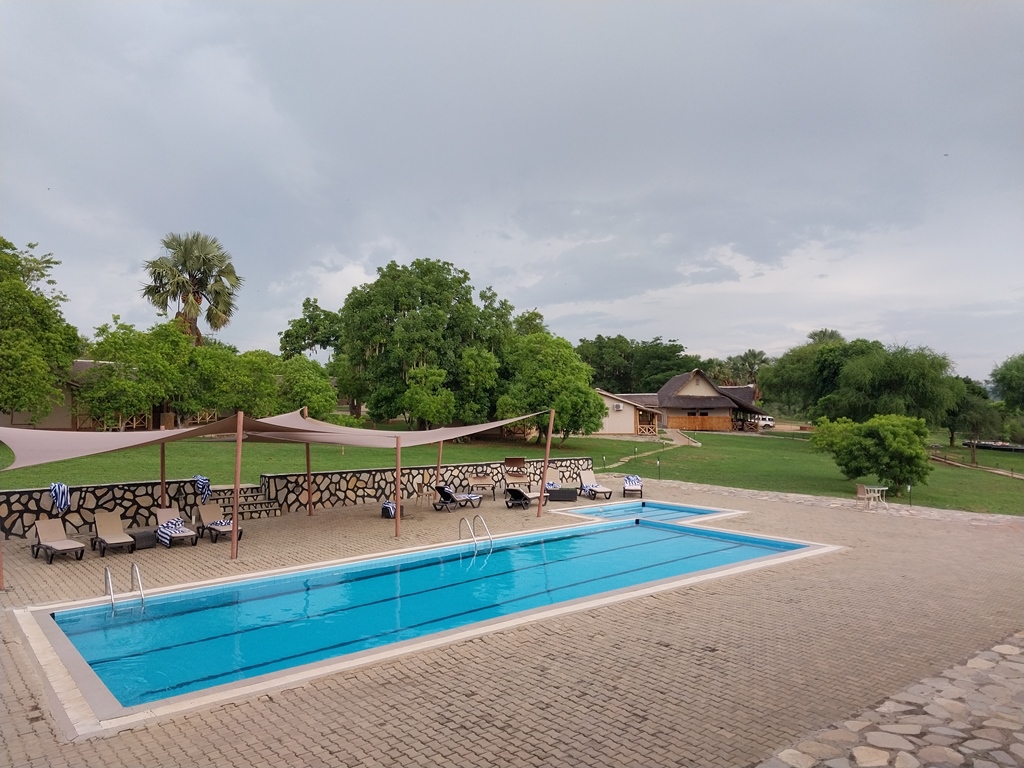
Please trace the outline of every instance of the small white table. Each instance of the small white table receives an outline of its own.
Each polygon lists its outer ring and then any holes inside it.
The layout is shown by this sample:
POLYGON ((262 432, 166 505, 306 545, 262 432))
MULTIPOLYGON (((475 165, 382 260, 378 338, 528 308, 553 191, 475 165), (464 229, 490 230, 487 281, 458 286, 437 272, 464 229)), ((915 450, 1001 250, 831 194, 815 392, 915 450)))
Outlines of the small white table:
POLYGON ((888 505, 885 498, 888 486, 865 486, 865 490, 867 494, 867 507, 870 508, 873 501, 876 505, 881 502, 888 510, 888 505))

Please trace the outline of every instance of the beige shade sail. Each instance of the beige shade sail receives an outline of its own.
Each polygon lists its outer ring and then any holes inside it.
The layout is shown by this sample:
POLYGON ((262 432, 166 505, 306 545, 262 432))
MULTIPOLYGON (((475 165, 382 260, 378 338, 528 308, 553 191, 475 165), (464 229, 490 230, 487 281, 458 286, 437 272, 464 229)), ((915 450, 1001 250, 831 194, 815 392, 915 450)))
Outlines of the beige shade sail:
MULTIPOLYGON (((184 429, 123 433, 119 432, 81 432, 0 427, 0 441, 7 445, 15 455, 14 462, 0 471, 15 469, 149 445, 153 445, 202 436, 236 434, 237 418, 233 416, 210 424, 184 429)), ((302 417, 300 410, 264 419, 243 418, 242 430, 249 441, 280 441, 383 448, 395 448, 396 436, 400 436, 404 447, 429 444, 450 440, 495 428, 536 415, 532 414, 485 424, 420 431, 383 431, 344 427, 302 417)))

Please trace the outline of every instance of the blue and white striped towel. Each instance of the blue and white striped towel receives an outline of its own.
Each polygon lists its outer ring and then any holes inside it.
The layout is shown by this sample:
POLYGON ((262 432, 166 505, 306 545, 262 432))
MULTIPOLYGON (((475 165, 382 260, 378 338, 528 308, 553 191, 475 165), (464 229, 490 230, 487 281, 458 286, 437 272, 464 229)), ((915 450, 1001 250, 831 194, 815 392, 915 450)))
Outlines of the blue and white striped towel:
POLYGON ((385 501, 382 505, 382 518, 394 519, 396 510, 395 502, 391 501, 385 501))
POLYGON ((545 490, 549 491, 554 490, 559 490, 561 487, 560 483, 552 481, 547 481, 545 484, 545 490))
POLYGON ((229 519, 222 519, 211 522, 208 527, 231 527, 233 522, 229 519))
POLYGON ((182 532, 186 530, 183 518, 172 518, 165 523, 158 526, 155 534, 158 541, 168 548, 171 546, 171 541, 174 534, 182 532))
POLYGON ((584 484, 586 485, 581 485, 580 490, 582 494, 589 494, 592 490, 598 487, 595 485, 584 484))
POLYGON ((70 508, 70 493, 67 485, 60 482, 55 482, 50 484, 50 493, 53 500, 56 511, 60 514, 67 512, 70 508))
POLYGON ((629 486, 642 486, 642 481, 640 477, 636 475, 628 475, 624 477, 624 485, 629 486))
POLYGON ((196 493, 200 494, 201 499, 201 503, 205 504, 209 500, 211 493, 211 487, 209 479, 200 475, 194 475, 193 479, 195 482, 196 493))

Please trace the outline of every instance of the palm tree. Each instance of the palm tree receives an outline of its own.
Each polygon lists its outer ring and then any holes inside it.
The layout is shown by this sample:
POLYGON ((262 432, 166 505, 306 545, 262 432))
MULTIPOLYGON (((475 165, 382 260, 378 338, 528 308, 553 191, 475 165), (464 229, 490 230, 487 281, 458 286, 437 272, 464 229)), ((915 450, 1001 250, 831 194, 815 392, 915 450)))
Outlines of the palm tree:
POLYGON ((182 234, 168 234, 161 242, 161 246, 167 251, 166 255, 145 263, 150 282, 143 286, 142 294, 163 313, 167 313, 170 304, 176 304, 175 318, 182 318, 186 324, 186 332, 194 338, 197 345, 202 345, 202 337, 198 327, 198 319, 205 303, 205 322, 215 331, 227 325, 235 309, 235 296, 244 281, 236 273, 229 254, 223 247, 217 238, 196 232, 182 234))

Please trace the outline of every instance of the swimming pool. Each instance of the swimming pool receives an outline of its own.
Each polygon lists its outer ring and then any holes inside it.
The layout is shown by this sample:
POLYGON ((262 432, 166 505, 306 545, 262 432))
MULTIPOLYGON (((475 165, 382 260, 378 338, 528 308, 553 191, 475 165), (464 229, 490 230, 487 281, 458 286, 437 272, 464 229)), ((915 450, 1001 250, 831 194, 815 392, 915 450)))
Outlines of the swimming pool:
MULTIPOLYGON (((485 543, 478 553, 468 544, 152 596, 142 610, 137 600, 121 603, 112 616, 109 605, 53 611, 53 619, 102 683, 123 707, 137 706, 523 612, 654 583, 674 580, 681 576, 799 551, 805 544, 667 524, 639 517, 545 531, 496 540, 492 552, 485 543)), ((648 513, 667 514, 674 511, 649 505, 648 513)))

